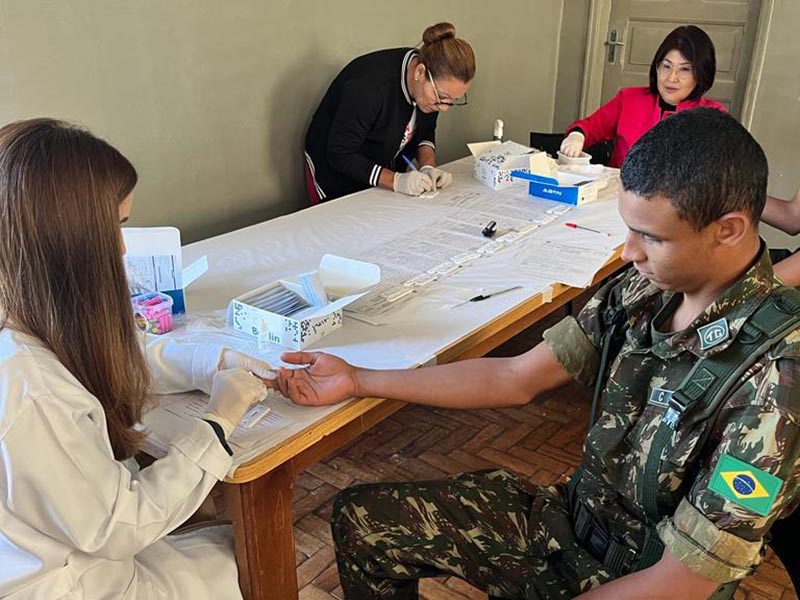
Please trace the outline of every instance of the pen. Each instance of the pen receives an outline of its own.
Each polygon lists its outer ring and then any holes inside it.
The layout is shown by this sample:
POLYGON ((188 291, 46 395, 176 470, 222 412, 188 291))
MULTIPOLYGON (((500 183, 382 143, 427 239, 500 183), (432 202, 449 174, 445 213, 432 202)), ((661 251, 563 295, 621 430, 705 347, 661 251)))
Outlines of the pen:
POLYGON ((486 294, 481 294, 473 297, 468 300, 468 302, 476 302, 484 300, 502 294, 522 288, 521 284, 500 290, 486 294))
POLYGON ((575 229, 581 229, 597 233, 603 235, 610 236, 611 234, 609 233, 586 227, 570 222, 564 224, 568 227, 575 229))
MULTIPOLYGON (((404 154, 401 154, 402 157, 407 164, 412 170, 417 171, 418 170, 411 160, 404 154)), ((424 194, 429 194, 434 195, 437 193, 436 184, 432 178, 433 189, 428 192, 422 194, 423 197, 429 197, 424 194)))
POLYGON ((418 170, 413 163, 405 154, 401 154, 402 157, 407 164, 412 170, 416 171, 418 170))
POLYGON ((477 302, 481 301, 509 292, 522 288, 522 285, 516 285, 511 287, 492 292, 485 294, 480 294, 472 297, 458 304, 452 306, 453 308, 465 304, 472 302, 477 302))

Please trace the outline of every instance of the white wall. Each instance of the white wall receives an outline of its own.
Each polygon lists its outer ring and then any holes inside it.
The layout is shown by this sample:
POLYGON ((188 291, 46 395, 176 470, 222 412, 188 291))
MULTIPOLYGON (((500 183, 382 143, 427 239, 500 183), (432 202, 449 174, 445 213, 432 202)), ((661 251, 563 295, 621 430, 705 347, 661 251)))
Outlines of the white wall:
MULTIPOLYGON (((800 37, 797 30, 800 25, 800 3, 795 0, 777 0, 771 20, 761 75, 758 82, 758 90, 755 98, 751 132, 763 147, 768 159, 770 168, 769 193, 780 198, 791 198, 800 186, 800 69, 797 64, 800 59, 800 37)), ((764 225, 762 231, 770 244, 775 247, 797 247, 798 241, 764 225)))
POLYGON ((455 23, 459 36, 473 43, 479 69, 467 105, 441 116, 439 135, 441 160, 466 155, 465 142, 490 138, 495 118, 505 119, 507 136, 525 142, 529 130, 551 128, 562 0, 508 0, 501 6, 457 0, 386 2, 363 0, 314 1, 310 0, 232 0, 225 2, 205 0, 0 0, 0 123, 35 116, 54 116, 82 123, 121 149, 137 166, 140 176, 132 225, 175 224, 184 231, 184 240, 193 240, 291 211, 306 204, 302 175, 302 140, 311 114, 334 75, 353 57, 375 49, 418 44, 424 27, 444 19, 455 23))

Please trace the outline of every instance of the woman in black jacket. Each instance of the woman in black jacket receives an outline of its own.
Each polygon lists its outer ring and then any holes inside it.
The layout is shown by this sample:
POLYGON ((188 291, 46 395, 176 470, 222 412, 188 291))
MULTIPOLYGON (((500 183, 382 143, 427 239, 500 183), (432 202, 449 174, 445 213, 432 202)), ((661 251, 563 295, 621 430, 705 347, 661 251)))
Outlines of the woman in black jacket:
POLYGON ((466 93, 475 73, 474 53, 468 42, 455 37, 455 27, 448 23, 441 23, 425 29, 421 48, 400 48, 377 51, 355 59, 340 72, 329 88, 313 117, 306 136, 305 149, 307 191, 313 204, 377 186, 414 196, 449 185, 452 181, 452 175, 435 167, 435 132, 438 113, 466 103, 466 93), (420 169, 408 168, 415 157, 420 169))

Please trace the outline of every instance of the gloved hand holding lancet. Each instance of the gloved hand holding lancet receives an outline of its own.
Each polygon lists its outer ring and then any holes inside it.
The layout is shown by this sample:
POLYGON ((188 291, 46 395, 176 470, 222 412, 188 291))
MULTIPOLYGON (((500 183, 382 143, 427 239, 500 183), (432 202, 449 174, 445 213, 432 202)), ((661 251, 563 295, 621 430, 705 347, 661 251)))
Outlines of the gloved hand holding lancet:
POLYGON ((218 370, 221 371, 231 369, 242 369, 249 372, 263 380, 273 380, 277 379, 277 373, 269 363, 255 358, 238 351, 230 349, 223 349, 219 363, 218 370))

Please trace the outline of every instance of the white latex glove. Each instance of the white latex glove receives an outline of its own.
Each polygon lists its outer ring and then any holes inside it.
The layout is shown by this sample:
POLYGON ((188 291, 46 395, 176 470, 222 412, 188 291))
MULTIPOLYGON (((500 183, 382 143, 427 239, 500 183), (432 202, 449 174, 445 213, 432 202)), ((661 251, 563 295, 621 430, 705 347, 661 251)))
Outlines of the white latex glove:
POLYGON ((395 173, 393 187, 394 191, 411 196, 418 196, 425 192, 433 190, 433 183, 429 175, 415 170, 404 173, 395 173))
POLYGON ((572 131, 562 142, 560 149, 561 153, 570 157, 578 157, 582 153, 585 136, 581 133, 577 131, 572 131))
POLYGON ((447 187, 452 184, 453 180, 452 174, 432 166, 427 165, 420 168, 420 172, 427 174, 433 182, 433 190, 441 189, 447 187))
POLYGON ((225 438, 228 439, 242 418, 253 403, 263 400, 267 394, 267 389, 262 381, 244 369, 230 369, 217 372, 214 376, 210 400, 204 418, 215 421, 221 426, 225 434, 225 438))
POLYGON ((269 363, 255 358, 235 350, 228 349, 224 349, 219 362, 218 370, 237 369, 242 369, 251 373, 263 379, 270 380, 274 380, 278 377, 277 373, 269 363))

